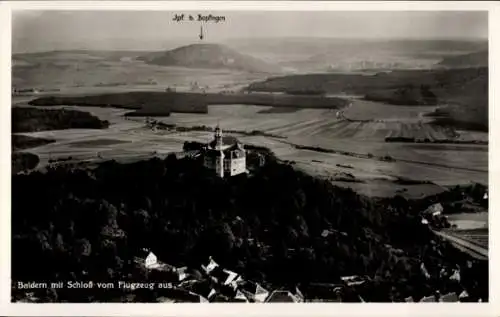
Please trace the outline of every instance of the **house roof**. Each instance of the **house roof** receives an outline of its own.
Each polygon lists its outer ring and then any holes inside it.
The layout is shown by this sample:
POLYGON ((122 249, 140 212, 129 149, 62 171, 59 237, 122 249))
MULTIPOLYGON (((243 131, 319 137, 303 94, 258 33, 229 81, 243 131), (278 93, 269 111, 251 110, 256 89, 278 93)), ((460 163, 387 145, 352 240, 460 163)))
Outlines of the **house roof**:
POLYGON ((300 301, 292 294, 288 291, 273 291, 270 296, 266 299, 266 302, 291 302, 296 303, 300 301))
POLYGON ((236 293, 234 299, 233 297, 233 301, 247 302, 249 301, 246 295, 242 292, 238 290, 236 293))
POLYGON ((366 282, 366 280, 362 277, 360 277, 355 275, 353 276, 345 276, 341 277, 341 280, 349 286, 355 286, 360 285, 366 282))
POLYGON ((208 266, 202 265, 203 270, 208 274, 213 270, 219 266, 213 259, 210 255, 209 260, 209 261, 207 265, 208 266))
POLYGON ((226 285, 230 284, 238 275, 238 274, 233 272, 229 270, 224 269, 218 266, 217 266, 209 273, 212 277, 216 278, 218 282, 223 284, 226 285))
POLYGON ((226 153, 230 152, 243 155, 246 153, 241 145, 241 144, 238 143, 231 146, 225 150, 226 153))
POLYGON ((211 300, 213 302, 230 302, 230 299, 225 296, 221 294, 218 294, 214 296, 213 297, 211 300))
POLYGON ((424 297, 419 301, 422 302, 436 302, 435 296, 426 296, 428 297, 424 297))
POLYGON ((423 213, 426 214, 433 214, 442 213, 443 211, 443 206, 439 203, 435 203, 427 208, 423 213))
POLYGON ((184 283, 180 285, 181 289, 190 293, 195 294, 202 297, 206 299, 210 299, 211 298, 215 295, 217 294, 212 287, 209 281, 205 280, 201 281, 194 281, 191 283, 184 283))
POLYGON ((453 292, 442 296, 440 300, 442 302, 458 302, 459 300, 459 298, 456 293, 453 292))
POLYGON ((257 288, 257 284, 251 281, 245 281, 240 283, 239 288, 240 288, 245 291, 251 293, 253 296, 256 292, 257 288))

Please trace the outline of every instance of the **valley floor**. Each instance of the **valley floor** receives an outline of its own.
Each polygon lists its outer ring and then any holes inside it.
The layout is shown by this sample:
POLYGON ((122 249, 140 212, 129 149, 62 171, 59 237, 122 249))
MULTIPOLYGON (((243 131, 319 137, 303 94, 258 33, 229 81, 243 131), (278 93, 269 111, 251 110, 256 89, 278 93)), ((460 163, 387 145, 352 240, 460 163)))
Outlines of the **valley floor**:
MULTIPOLYGON (((384 138, 389 135, 425 135, 435 140, 446 138, 450 132, 443 128, 429 124, 422 114, 431 111, 433 107, 411 107, 391 106, 353 99, 351 106, 344 109, 341 117, 336 110, 306 109, 283 113, 261 112, 271 107, 237 105, 209 106, 209 114, 185 114, 173 113, 168 117, 155 117, 156 120, 181 127, 203 126, 214 127, 219 121, 223 130, 250 132, 256 130, 280 136, 280 138, 234 134, 244 143, 268 147, 281 159, 295 162, 295 166, 310 173, 324 177, 339 185, 349 187, 369 196, 387 197, 398 193, 406 197, 417 198, 445 190, 445 187, 474 182, 488 184, 488 146, 475 144, 432 144, 384 142, 384 138)), ((69 157, 73 160, 101 161, 106 159, 127 160, 142 159, 153 155, 164 156, 172 152, 181 152, 184 141, 198 141, 207 142, 212 139, 212 132, 198 131, 153 130, 145 125, 144 118, 124 118, 127 110, 86 107, 70 107, 87 111, 112 124, 106 130, 78 130, 48 131, 24 134, 30 136, 55 139, 56 142, 28 150, 40 157, 42 167, 50 160, 69 157)), ((487 142, 488 133, 472 133, 464 131, 456 131, 460 140, 478 139, 487 142)))

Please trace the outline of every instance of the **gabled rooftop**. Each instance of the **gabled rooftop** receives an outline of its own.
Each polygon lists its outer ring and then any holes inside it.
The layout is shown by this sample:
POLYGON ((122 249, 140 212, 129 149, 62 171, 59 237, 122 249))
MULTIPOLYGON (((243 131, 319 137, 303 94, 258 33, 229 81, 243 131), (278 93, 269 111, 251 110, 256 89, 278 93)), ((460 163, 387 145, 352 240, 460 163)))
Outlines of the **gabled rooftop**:
POLYGON ((266 302, 277 302, 284 303, 288 302, 297 303, 301 302, 301 299, 291 293, 292 292, 281 290, 276 290, 278 291, 273 291, 270 296, 266 299, 266 302))

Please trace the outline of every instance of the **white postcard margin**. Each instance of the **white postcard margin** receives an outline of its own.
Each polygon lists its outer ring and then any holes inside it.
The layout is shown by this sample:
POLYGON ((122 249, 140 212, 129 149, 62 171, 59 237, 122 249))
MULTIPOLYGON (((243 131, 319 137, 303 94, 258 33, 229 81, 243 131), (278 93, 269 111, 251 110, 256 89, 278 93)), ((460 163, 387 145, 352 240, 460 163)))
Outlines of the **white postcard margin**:
MULTIPOLYGON (((488 316, 500 316, 500 283, 498 246, 500 233, 500 216, 496 212, 500 201, 496 199, 500 190, 500 161, 498 161, 500 150, 496 137, 500 135, 500 118, 498 121, 495 109, 499 106, 497 93, 500 86, 498 58, 500 54, 500 3, 483 1, 452 2, 440 1, 419 2, 415 1, 345 1, 339 2, 321 1, 142 1, 25 1, 7 2, 0 2, 0 114, 2 118, 0 144, 1 161, 0 170, 0 301, 0 313, 4 316, 202 316, 288 316, 382 316, 451 316, 455 317, 488 316), (143 10, 155 10, 172 11, 176 10, 253 11, 442 11, 489 11, 489 69, 490 73, 489 90, 489 179, 490 205, 489 209, 490 291, 490 303, 449 303, 402 304, 396 303, 378 304, 372 303, 352 304, 179 304, 30 304, 10 303, 11 282, 10 278, 11 264, 10 260, 11 236, 10 176, 11 92, 11 10, 143 10)), ((27 260, 36 265, 36 259, 31 259, 27 253, 27 260)))

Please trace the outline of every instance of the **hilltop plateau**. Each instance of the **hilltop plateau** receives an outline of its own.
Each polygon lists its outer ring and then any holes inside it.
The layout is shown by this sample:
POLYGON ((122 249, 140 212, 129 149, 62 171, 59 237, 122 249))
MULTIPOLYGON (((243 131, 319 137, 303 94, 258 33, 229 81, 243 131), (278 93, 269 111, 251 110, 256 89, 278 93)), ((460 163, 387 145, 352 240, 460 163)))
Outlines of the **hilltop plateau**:
POLYGON ((138 59, 147 63, 152 64, 166 66, 177 66, 195 68, 221 68, 238 70, 252 72, 262 72, 266 73, 279 71, 278 67, 269 64, 265 62, 250 56, 242 54, 224 45, 216 44, 193 44, 184 46, 171 50, 162 52, 155 52, 140 56, 138 59))

